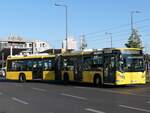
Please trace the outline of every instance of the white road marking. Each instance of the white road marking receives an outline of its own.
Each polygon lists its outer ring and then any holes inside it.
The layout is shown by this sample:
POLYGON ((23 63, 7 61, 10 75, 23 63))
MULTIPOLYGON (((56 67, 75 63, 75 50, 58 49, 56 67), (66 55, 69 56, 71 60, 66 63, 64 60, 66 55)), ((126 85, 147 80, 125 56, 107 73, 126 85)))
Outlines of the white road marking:
POLYGON ((122 92, 110 90, 103 89, 102 91, 113 93, 120 94, 130 95, 143 97, 150 97, 150 95, 137 94, 132 93, 128 92, 122 92))
POLYGON ((96 109, 87 108, 84 110, 96 113, 104 113, 106 112, 95 110, 96 109))
POLYGON ((19 84, 15 84, 15 86, 23 87, 22 86, 24 85, 19 84))
POLYGON ((83 100, 87 100, 87 98, 78 96, 68 94, 62 93, 61 94, 61 95, 69 97, 75 98, 83 100))
POLYGON ((93 88, 81 87, 76 87, 74 88, 82 89, 95 90, 97 90, 103 92, 108 92, 118 94, 130 95, 142 97, 150 97, 150 95, 136 94, 128 92, 124 92, 111 90, 105 89, 97 89, 93 88))
POLYGON ((121 107, 134 110, 145 112, 150 112, 150 110, 139 108, 137 108, 129 106, 123 105, 118 105, 121 107))
POLYGON ((43 89, 34 87, 31 89, 35 89, 33 90, 39 91, 46 92, 46 89, 43 89))
POLYGON ((30 103, 27 102, 22 100, 15 97, 10 98, 15 101, 26 105, 30 103))

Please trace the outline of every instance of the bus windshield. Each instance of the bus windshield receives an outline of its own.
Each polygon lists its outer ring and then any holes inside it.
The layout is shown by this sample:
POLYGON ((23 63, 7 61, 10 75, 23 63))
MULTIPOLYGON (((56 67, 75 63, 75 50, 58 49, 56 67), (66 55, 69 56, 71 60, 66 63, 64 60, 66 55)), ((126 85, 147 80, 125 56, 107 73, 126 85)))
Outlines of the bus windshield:
POLYGON ((121 66, 123 71, 128 72, 137 72, 142 71, 143 73, 144 69, 144 61, 143 56, 131 55, 123 55, 123 61, 122 66, 121 66))

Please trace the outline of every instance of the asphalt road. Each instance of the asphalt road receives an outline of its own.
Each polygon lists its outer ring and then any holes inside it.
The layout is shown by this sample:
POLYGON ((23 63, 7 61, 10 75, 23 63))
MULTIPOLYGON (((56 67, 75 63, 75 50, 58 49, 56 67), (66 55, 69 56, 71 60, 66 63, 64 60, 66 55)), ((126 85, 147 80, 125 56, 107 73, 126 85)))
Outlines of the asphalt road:
POLYGON ((25 83, 9 82, 0 82, 0 113, 150 113, 150 84, 144 85, 129 86, 117 87, 113 87, 97 88, 80 85, 67 85, 57 84, 47 83, 29 82, 25 83))

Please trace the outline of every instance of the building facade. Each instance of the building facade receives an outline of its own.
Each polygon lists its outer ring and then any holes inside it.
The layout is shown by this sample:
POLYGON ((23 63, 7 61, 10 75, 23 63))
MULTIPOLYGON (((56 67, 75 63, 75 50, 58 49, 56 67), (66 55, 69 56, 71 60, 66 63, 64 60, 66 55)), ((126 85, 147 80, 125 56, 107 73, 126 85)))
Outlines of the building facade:
MULTIPOLYGON (((68 37, 67 40, 67 49, 70 50, 76 50, 77 48, 77 42, 74 37, 68 37)), ((62 47, 62 51, 65 51, 66 49, 66 40, 63 40, 62 47)))
POLYGON ((39 53, 48 49, 50 49, 50 48, 49 44, 43 41, 36 40, 34 41, 27 41, 22 38, 23 37, 17 36, 9 36, 11 37, 7 37, 9 38, 5 40, 0 40, 0 68, 4 66, 5 65, 5 61, 7 57, 7 56, 11 55, 22 54, 30 54, 39 53))
POLYGON ((33 53, 37 53, 42 52, 46 50, 50 49, 50 48, 49 44, 43 41, 38 40, 34 40, 36 41, 33 41, 33 53))

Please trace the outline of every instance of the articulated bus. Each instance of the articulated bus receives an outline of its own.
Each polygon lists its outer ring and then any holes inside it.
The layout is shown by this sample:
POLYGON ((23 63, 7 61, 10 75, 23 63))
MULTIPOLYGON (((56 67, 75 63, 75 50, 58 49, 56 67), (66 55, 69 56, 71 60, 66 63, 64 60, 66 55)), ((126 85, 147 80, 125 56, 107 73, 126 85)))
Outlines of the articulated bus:
POLYGON ((59 68, 59 72, 61 72, 61 77, 65 82, 70 81, 76 81, 81 82, 92 83, 96 86, 101 86, 104 84, 116 85, 145 84, 146 80, 146 75, 145 71, 144 60, 142 50, 134 48, 116 49, 118 48, 105 48, 105 49, 88 52, 80 52, 68 53, 60 55, 60 59, 59 57, 61 63, 59 68))
POLYGON ((9 80, 19 80, 21 82, 25 82, 27 80, 54 80, 56 79, 55 72, 55 55, 41 54, 39 55, 24 55, 10 56, 7 58, 7 62, 6 79, 9 80))
POLYGON ((7 62, 6 79, 11 80, 18 80, 21 82, 23 82, 27 80, 56 80, 63 81, 67 83, 69 81, 82 82, 95 84, 93 85, 98 86, 102 86, 103 84, 120 85, 141 84, 145 84, 146 82, 146 75, 143 55, 142 50, 134 48, 127 48, 123 49, 113 48, 105 48, 101 50, 85 51, 81 52, 77 52, 65 53, 54 55, 39 55, 15 56, 9 57, 7 58, 7 62))

